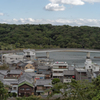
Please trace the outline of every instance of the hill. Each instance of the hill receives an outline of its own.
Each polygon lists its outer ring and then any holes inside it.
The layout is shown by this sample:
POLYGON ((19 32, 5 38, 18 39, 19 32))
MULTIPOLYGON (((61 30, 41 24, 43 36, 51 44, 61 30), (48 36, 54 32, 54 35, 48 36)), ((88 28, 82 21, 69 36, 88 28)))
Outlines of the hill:
POLYGON ((80 26, 81 27, 75 26, 73 27, 68 25, 58 26, 54 26, 50 24, 38 25, 31 25, 27 24, 23 25, 18 25, 12 24, 14 25, 4 24, 0 24, 0 49, 8 49, 25 48, 33 48, 37 49, 48 48, 81 48, 96 49, 100 49, 100 28, 98 27, 80 26))

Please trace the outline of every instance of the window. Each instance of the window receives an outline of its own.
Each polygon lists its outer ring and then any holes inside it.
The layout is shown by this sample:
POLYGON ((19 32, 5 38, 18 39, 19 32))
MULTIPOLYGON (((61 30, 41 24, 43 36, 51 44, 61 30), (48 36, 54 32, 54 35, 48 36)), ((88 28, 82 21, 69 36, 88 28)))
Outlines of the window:
POLYGON ((27 52, 27 55, 30 55, 30 52, 27 52))
POLYGON ((20 90, 24 90, 24 88, 20 88, 20 90))
POLYGON ((59 68, 62 68, 62 66, 59 66, 59 68))
POLYGON ((61 71, 59 71, 59 73, 64 73, 61 71))
POLYGON ((37 90, 38 89, 42 90, 43 89, 42 85, 41 87, 37 86, 37 90))
POLYGON ((26 88, 26 90, 30 90, 30 88, 26 88))
POLYGON ((63 66, 63 68, 66 68, 66 66, 63 66))
POLYGON ((28 68, 27 66, 26 69, 28 68))
POLYGON ((54 73, 59 73, 56 71, 54 71, 54 73))
POLYGON ((13 87, 14 90, 16 90, 16 87, 13 87))
POLYGON ((32 68, 32 66, 29 67, 32 68))
POLYGON ((14 58, 9 58, 12 59, 14 58))
POLYGON ((88 67, 91 68, 91 66, 88 67))

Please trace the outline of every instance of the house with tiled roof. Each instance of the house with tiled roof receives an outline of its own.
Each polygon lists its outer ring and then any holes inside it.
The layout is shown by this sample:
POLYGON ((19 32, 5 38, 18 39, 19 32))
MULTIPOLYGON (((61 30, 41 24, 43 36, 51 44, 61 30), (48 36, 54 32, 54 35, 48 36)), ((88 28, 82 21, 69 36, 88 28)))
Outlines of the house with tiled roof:
POLYGON ((3 78, 15 78, 13 77, 18 78, 23 74, 23 71, 22 70, 14 69, 12 70, 8 70, 7 75, 3 78))
POLYGON ((2 81, 7 74, 7 71, 9 70, 0 70, 0 81, 2 81))
POLYGON ((26 63, 22 63, 20 64, 15 68, 18 69, 23 70, 24 71, 28 69, 32 69, 32 72, 34 72, 35 68, 33 65, 34 64, 26 63))
MULTIPOLYGON (((51 88, 52 86, 52 80, 50 79, 39 79, 38 81, 37 79, 35 85, 36 95, 42 95, 46 90, 51 88)), ((47 92, 43 95, 48 95, 50 93, 48 92, 47 92)))
POLYGON ((33 81, 32 77, 28 74, 23 74, 18 80, 18 96, 22 97, 25 96, 27 97, 28 96, 34 95, 34 88, 33 81))

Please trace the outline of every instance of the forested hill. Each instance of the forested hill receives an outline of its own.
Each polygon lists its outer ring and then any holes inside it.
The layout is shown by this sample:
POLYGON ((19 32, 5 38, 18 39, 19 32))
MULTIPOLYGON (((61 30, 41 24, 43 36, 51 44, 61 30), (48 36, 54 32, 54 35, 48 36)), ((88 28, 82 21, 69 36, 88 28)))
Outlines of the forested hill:
POLYGON ((60 26, 52 26, 51 24, 41 25, 31 25, 27 24, 23 25, 18 25, 0 24, 0 49, 8 49, 25 48, 58 48, 83 48, 96 49, 100 49, 100 28, 98 27, 80 26, 81 27, 76 26, 74 27, 66 25, 60 26))

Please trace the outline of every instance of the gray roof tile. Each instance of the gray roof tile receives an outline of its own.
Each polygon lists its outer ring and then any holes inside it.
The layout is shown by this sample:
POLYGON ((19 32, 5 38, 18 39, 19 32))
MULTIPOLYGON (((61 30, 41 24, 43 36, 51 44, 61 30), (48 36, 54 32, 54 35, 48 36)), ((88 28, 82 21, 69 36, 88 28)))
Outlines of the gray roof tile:
POLYGON ((23 72, 21 70, 13 69, 15 70, 11 70, 7 73, 10 74, 21 74, 23 72))
POLYGON ((75 75, 75 71, 71 70, 64 70, 63 74, 66 75, 75 75))
POLYGON ((40 80, 36 80, 36 85, 35 83, 36 87, 38 85, 52 85, 52 80, 50 79, 38 79, 40 80))

